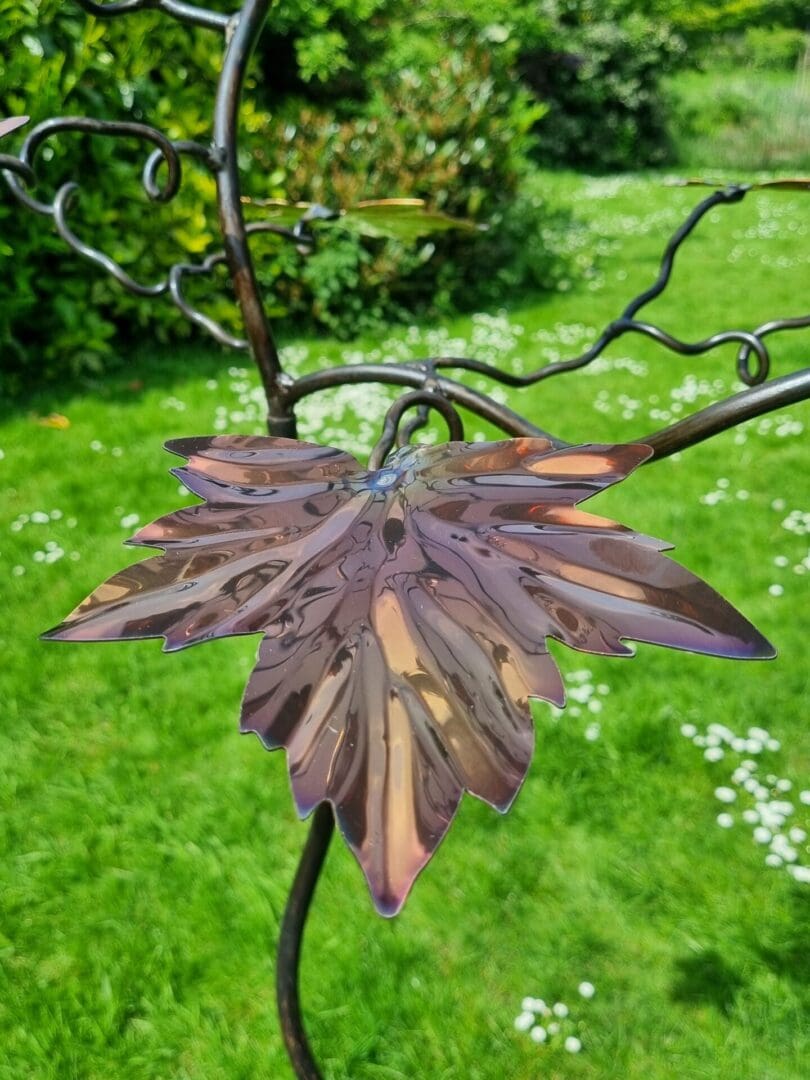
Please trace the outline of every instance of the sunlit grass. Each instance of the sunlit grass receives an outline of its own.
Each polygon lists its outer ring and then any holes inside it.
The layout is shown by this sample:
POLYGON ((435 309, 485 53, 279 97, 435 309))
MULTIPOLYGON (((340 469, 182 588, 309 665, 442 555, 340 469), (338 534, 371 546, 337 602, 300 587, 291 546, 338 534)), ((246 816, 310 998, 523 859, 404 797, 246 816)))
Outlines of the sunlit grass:
MULTIPOLYGON (((798 794, 810 786, 810 745, 806 736, 808 612, 810 409, 806 403, 647 468, 591 506, 678 545, 674 556, 722 590, 780 649, 773 664, 737 664, 642 646, 632 661, 606 660, 553 648, 574 693, 564 714, 537 707, 537 751, 525 787, 507 818, 470 798, 396 921, 374 915, 359 868, 337 842, 318 890, 303 969, 305 1007, 315 1049, 329 1079, 532 1080, 536 1077, 759 1078, 793 1080, 810 1072, 804 1009, 807 1005, 808 887, 791 877, 789 859, 771 867, 744 814, 758 799, 734 774, 751 757, 771 800, 792 803, 784 827, 809 831, 810 809, 798 794), (540 1044, 513 1026, 527 995, 569 1007, 560 1034, 540 1044), (768 733, 759 749, 731 745, 759 726, 768 733), (724 786, 739 792, 733 804, 714 796, 724 786), (577 993, 583 980, 596 988, 591 1000, 577 993), (710 723, 731 730, 714 744, 710 723), (581 1052, 565 1050, 565 1037, 580 1039, 581 1052)), ((0 774, 0 1078, 226 1080, 288 1077, 273 1002, 273 956, 280 915, 305 833, 293 811, 282 757, 236 735, 240 694, 255 654, 256 640, 231 639, 166 657, 155 642, 77 647, 36 641, 103 578, 138 555, 120 544, 135 526, 184 503, 159 445, 170 436, 261 430, 253 372, 208 349, 172 357, 139 347, 126 374, 91 394, 37 397, 0 425, 0 569, 4 600, 0 774), (35 423, 52 411, 70 419, 66 431, 35 423)), ((611 254, 589 286, 485 318, 399 331, 350 347, 313 342, 288 343, 290 361, 300 370, 363 356, 379 359, 468 347, 480 356, 525 369, 578 352, 653 277, 664 238, 700 194, 662 186, 660 177, 589 181, 557 176, 537 181, 587 214, 611 254)), ((761 196, 716 212, 682 254, 671 292, 645 315, 686 339, 803 310, 809 285, 806 201, 790 194, 761 196)), ((538 423, 572 440, 634 439, 734 388, 732 349, 686 360, 631 337, 614 345, 599 368, 505 396, 538 423)), ((388 397, 372 388, 303 410, 302 434, 367 451, 388 397)), ((772 341, 777 374, 808 365, 810 334, 800 331, 772 341)), ((796 864, 809 862, 806 840, 796 842, 796 864)), ((472 418, 468 434, 493 434, 472 418)))
POLYGON ((810 69, 806 64, 796 72, 736 70, 682 71, 671 79, 669 88, 672 135, 678 161, 695 168, 772 168, 802 170, 810 169, 810 69))

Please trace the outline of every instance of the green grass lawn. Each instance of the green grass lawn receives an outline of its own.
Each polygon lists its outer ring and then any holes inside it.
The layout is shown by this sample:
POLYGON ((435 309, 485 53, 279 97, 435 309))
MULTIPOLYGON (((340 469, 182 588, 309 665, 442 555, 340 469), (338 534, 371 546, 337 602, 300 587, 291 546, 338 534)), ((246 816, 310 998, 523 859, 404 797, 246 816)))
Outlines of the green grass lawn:
POLYGON ((735 70, 712 68, 706 71, 682 70, 667 80, 670 103, 670 129, 677 159, 694 168, 740 167, 803 170, 810 168, 810 74, 806 67, 797 70, 756 70, 743 65, 735 70))
MULTIPOLYGON (((537 752, 523 790, 507 818, 469 797, 399 917, 389 922, 374 914, 360 871, 343 844, 335 841, 317 895, 303 963, 303 998, 314 1048, 328 1079, 529 1080, 536 1078, 795 1080, 810 1073, 807 1019, 810 890, 788 868, 810 863, 804 830, 810 831, 810 744, 806 732, 810 495, 808 485, 810 406, 804 403, 647 468, 589 506, 677 544, 675 557, 715 585, 773 640, 781 655, 771 663, 732 663, 642 646, 633 661, 598 658, 552 646, 572 692, 564 714, 537 705, 537 752), (542 1046, 514 1026, 526 996, 568 1005, 558 1031, 542 1046), (754 837, 755 802, 766 816, 782 811, 787 861, 754 837), (719 786, 738 793, 728 805, 714 795, 719 786), (582 1052, 566 1052, 562 1040, 577 1035, 582 1052), (577 992, 583 980, 596 987, 591 1000, 577 992)), ((3 607, 0 754, 0 1079, 281 1080, 289 1076, 274 1008, 274 949, 285 897, 306 832, 294 813, 283 758, 236 734, 239 700, 258 642, 244 637, 163 656, 157 642, 72 646, 36 640, 104 578, 137 556, 120 543, 135 527, 185 502, 160 443, 182 435, 262 430, 255 375, 203 344, 171 355, 137 347, 126 372, 91 393, 35 396, 0 422, 3 607), (35 423, 53 410, 70 418, 66 431, 35 423)), ((654 274, 663 240, 701 193, 663 187, 659 176, 588 180, 556 175, 537 182, 586 217, 603 251, 600 274, 539 303, 435 328, 406 328, 348 347, 310 341, 287 343, 287 359, 297 371, 362 355, 377 359, 462 349, 524 370, 579 350, 654 274)), ((807 203, 800 195, 772 193, 714 213, 682 255, 672 289, 646 315, 687 338, 805 310, 810 282, 807 203)), ((538 422, 571 440, 620 441, 638 437, 733 389, 733 349, 685 360, 636 337, 618 342, 594 368, 505 398, 538 422)), ((365 453, 389 396, 372 389, 340 391, 303 409, 301 434, 365 453)), ((807 365, 810 333, 772 339, 776 374, 807 365)), ((492 433, 473 419, 468 435, 492 433)))

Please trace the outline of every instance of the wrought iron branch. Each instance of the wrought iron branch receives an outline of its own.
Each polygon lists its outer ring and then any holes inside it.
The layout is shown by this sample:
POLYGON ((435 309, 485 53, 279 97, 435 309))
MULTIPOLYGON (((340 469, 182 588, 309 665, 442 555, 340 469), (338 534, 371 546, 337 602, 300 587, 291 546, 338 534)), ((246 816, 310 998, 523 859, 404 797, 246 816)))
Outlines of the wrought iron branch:
POLYGON ((672 351, 684 355, 701 355, 725 343, 740 342, 736 363, 739 379, 750 387, 766 381, 770 370, 770 355, 763 337, 777 332, 810 326, 810 315, 772 320, 751 331, 733 329, 717 333, 697 342, 684 342, 659 327, 635 319, 639 311, 663 293, 669 283, 680 248, 706 214, 716 206, 734 204, 741 201, 756 185, 732 185, 720 191, 714 192, 695 207, 667 243, 655 282, 628 303, 621 315, 607 326, 592 345, 583 353, 567 360, 552 363, 524 375, 514 375, 484 362, 467 358, 434 358, 424 361, 437 369, 463 369, 485 375, 505 385, 516 387, 528 387, 554 376, 585 367, 598 358, 611 343, 626 334, 634 332, 650 337, 672 351), (757 364, 751 369, 750 362, 753 355, 757 364))

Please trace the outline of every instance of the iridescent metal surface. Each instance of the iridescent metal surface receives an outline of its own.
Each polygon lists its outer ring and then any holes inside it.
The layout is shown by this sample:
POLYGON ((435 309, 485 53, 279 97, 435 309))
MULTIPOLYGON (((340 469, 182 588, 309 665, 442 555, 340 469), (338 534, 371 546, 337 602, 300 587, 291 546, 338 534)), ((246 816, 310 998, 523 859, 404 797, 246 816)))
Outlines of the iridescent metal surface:
POLYGON ((520 788, 534 748, 529 697, 564 704, 564 685, 545 644, 549 636, 581 651, 632 656, 626 638, 726 657, 766 658, 775 651, 751 624, 699 578, 660 554, 668 545, 576 508, 576 504, 623 478, 652 453, 644 444, 555 448, 544 438, 401 448, 373 472, 338 450, 286 439, 218 436, 167 442, 188 464, 173 471, 204 503, 173 512, 139 531, 129 543, 163 548, 166 553, 131 566, 106 581, 47 637, 78 642, 163 636, 167 652, 225 635, 264 633, 242 708, 242 730, 256 732, 268 748, 286 747, 295 802, 302 817, 324 800, 332 802, 340 828, 366 874, 376 907, 387 916, 398 912, 415 877, 441 842, 465 789, 505 813, 520 788))
POLYGON ((26 116, 19 116, 0 120, 0 138, 12 132, 27 123, 30 118, 26 116))

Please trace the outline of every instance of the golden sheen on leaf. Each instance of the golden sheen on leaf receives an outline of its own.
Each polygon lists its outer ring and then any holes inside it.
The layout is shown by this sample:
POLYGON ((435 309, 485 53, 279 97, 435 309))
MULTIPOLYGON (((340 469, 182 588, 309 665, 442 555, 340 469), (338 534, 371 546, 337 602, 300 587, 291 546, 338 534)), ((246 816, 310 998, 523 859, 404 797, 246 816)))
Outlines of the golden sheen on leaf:
POLYGON ((332 804, 341 832, 361 864, 379 912, 394 915, 447 830, 465 789, 505 813, 514 800, 530 763, 534 737, 528 699, 538 697, 562 706, 565 692, 546 638, 595 654, 632 655, 627 639, 719 656, 769 658, 774 650, 755 628, 709 586, 661 553, 668 545, 577 509, 576 504, 620 480, 652 454, 647 445, 585 445, 559 451, 542 438, 401 448, 373 472, 340 450, 279 438, 217 436, 175 440, 166 447, 188 460, 173 472, 204 502, 174 512, 141 529, 129 543, 162 548, 165 552, 117 573, 83 602, 48 638, 86 642, 163 636, 168 652, 226 635, 261 633, 263 637, 242 705, 242 730, 256 733, 267 748, 285 747, 296 806, 303 817, 325 799, 332 804))

